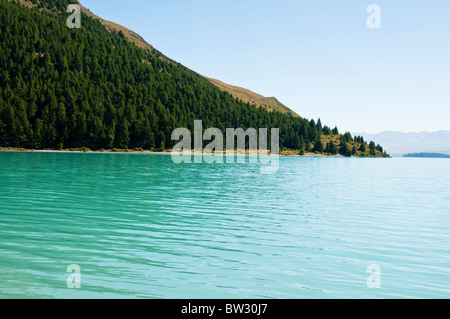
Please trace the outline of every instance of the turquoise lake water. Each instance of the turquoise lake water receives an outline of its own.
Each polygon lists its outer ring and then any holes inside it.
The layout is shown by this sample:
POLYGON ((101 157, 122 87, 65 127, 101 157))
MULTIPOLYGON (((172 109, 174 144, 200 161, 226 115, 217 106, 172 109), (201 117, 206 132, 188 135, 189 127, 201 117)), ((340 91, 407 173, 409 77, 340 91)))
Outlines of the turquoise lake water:
POLYGON ((450 160, 402 158, 384 159, 281 157, 278 174, 260 175, 260 164, 173 164, 170 155, 31 153, 0 153, 0 298, 450 298, 450 160), (69 289, 66 281, 70 274, 66 268, 73 263, 79 266, 81 288, 69 289), (378 265, 380 288, 368 288, 368 265, 378 265))

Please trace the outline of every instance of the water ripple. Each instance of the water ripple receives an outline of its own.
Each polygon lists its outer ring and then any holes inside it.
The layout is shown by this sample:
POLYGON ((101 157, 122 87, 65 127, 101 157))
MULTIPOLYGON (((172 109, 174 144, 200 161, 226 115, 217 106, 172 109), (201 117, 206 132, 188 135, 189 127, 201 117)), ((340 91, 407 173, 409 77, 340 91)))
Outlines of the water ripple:
POLYGON ((449 161, 398 159, 385 160, 367 159, 280 158, 280 172, 274 175, 259 175, 259 164, 173 164, 167 155, 101 154, 0 153, 0 266, 0 297, 19 298, 378 298, 450 298, 450 230, 449 161), (68 289, 66 267, 71 264, 79 264, 82 271, 82 289, 68 289), (382 289, 367 288, 367 267, 372 263, 381 267, 382 289))

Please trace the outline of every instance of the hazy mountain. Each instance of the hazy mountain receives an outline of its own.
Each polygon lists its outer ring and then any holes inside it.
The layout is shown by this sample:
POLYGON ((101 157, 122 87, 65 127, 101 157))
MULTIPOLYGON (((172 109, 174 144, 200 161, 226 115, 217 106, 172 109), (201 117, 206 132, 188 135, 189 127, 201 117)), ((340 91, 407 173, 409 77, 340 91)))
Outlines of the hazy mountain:
POLYGON ((382 145, 387 152, 392 156, 401 156, 408 153, 437 153, 450 154, 450 131, 425 132, 415 133, 406 133, 395 131, 387 131, 375 134, 365 133, 356 133, 354 134, 363 136, 365 140, 372 140, 382 145))

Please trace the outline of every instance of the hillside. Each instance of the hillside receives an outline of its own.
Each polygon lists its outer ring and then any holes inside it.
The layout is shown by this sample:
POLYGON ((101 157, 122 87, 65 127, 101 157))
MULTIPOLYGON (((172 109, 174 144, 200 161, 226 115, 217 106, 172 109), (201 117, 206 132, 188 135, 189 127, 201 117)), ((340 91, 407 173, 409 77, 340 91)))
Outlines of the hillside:
MULTIPOLYGON (((203 76, 203 77, 222 90, 227 92, 236 98, 240 99, 245 103, 249 103, 256 106, 265 108, 271 111, 276 111, 296 117, 300 116, 273 97, 265 97, 257 93, 251 91, 247 89, 231 85, 218 80, 203 76)), ((99 21, 111 32, 118 32, 122 31, 125 37, 138 46, 144 49, 151 51, 156 50, 153 46, 148 43, 138 34, 131 30, 113 22, 105 20, 92 13, 90 10, 81 5, 80 5, 82 12, 88 16, 99 21)), ((169 62, 176 63, 176 62, 159 52, 158 53, 159 58, 169 62)))
POLYGON ((171 132, 177 127, 185 127, 192 130, 194 119, 202 119, 205 127, 217 127, 223 131, 228 127, 280 128, 280 148, 335 154, 366 156, 385 156, 381 146, 366 142, 349 134, 341 135, 336 128, 332 130, 318 121, 308 120, 289 113, 287 108, 271 106, 273 99, 238 98, 208 81, 204 77, 164 56, 136 34, 116 24, 103 20, 83 8, 82 29, 69 29, 66 25, 68 0, 40 1, 34 0, 22 1, 25 5, 0 0, 0 32, 2 36, 0 46, 0 146, 18 147, 40 149, 58 149, 84 147, 94 149, 129 148, 162 149, 171 148, 175 142, 171 140, 171 132), (258 106, 261 100, 272 110, 258 106))
MULTIPOLYGON (((265 108, 271 111, 277 111, 296 117, 300 116, 273 97, 265 97, 257 93, 251 91, 247 89, 227 84, 221 81, 204 76, 203 77, 207 80, 222 90, 227 92, 236 98, 240 99, 245 103, 249 103, 256 106, 265 108)), ((94 14, 87 8, 80 4, 82 12, 93 19, 99 20, 110 32, 118 32, 122 31, 126 38, 138 46, 146 50, 152 51, 156 50, 153 46, 144 40, 140 35, 133 31, 116 23, 103 19, 94 14)), ((177 63, 160 52, 158 50, 158 57, 168 62, 177 64, 177 63)), ((189 70, 189 71, 193 72, 195 71, 189 70)))

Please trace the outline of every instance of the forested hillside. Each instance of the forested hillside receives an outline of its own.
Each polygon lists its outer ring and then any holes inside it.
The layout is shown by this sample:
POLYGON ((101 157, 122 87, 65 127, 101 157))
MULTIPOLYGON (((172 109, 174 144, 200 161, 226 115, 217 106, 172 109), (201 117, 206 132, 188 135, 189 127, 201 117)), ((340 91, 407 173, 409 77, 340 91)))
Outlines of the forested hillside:
POLYGON ((338 134, 338 130, 323 126, 320 122, 269 111, 244 102, 221 90, 200 76, 180 65, 160 59, 158 51, 145 50, 128 41, 121 32, 110 32, 97 20, 92 19, 83 14, 81 29, 69 29, 66 24, 68 4, 75 2, 66 0, 44 1, 28 1, 31 7, 4 0, 0 0, 0 146, 10 146, 37 149, 57 149, 83 147, 94 149, 128 148, 165 149, 172 147, 175 142, 170 140, 171 132, 178 127, 186 127, 192 130, 195 118, 203 120, 203 128, 216 127, 224 131, 228 127, 255 127, 280 128, 280 147, 291 149, 335 153, 340 152, 345 155, 383 156, 383 149, 379 146, 368 144, 361 138, 338 134))

